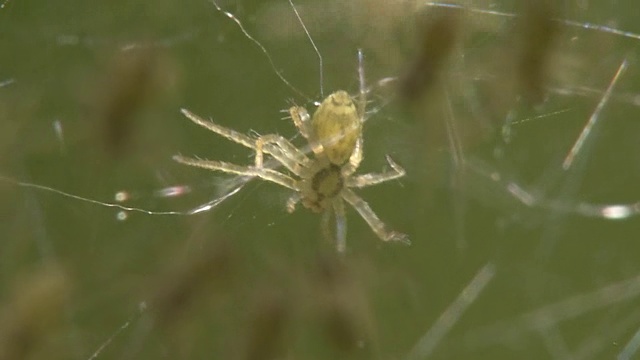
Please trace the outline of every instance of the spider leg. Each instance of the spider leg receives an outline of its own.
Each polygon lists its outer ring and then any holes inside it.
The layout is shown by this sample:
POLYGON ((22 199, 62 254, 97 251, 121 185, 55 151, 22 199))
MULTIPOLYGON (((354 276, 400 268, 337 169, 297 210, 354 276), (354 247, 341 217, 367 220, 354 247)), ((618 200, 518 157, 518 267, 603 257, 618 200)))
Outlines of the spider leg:
POLYGON ((316 156, 320 156, 324 150, 322 146, 318 140, 317 140, 311 127, 310 116, 307 111, 304 107, 296 106, 292 106, 289 110, 289 112, 294 123, 294 124, 302 136, 307 140, 312 151, 316 156))
POLYGON ((320 227, 321 225, 321 231, 324 239, 328 242, 332 242, 333 238, 331 230, 331 217, 334 211, 332 207, 328 207, 322 213, 320 227))
POLYGON ((255 165, 258 168, 263 167, 263 152, 269 153, 292 172, 297 175, 300 175, 302 170, 300 166, 308 167, 310 162, 309 158, 301 151, 285 138, 279 135, 272 134, 268 134, 259 137, 255 143, 256 152, 255 165))
POLYGON ((290 213, 294 212, 295 210, 296 205, 299 203, 302 198, 301 194, 297 192, 291 195, 288 199, 286 203, 287 212, 290 213))
POLYGON ((359 166, 363 158, 363 139, 361 135, 357 141, 355 145, 354 149, 349 159, 348 164, 345 165, 342 171, 345 177, 347 177, 355 172, 359 166))
MULTIPOLYGON (((359 95, 357 101, 357 106, 358 114, 361 123, 364 123, 364 119, 366 111, 366 103, 367 105, 366 94, 367 90, 366 88, 364 68, 364 57, 362 49, 358 49, 358 64, 359 86, 359 95)), ((356 145, 349 159, 348 165, 344 168, 344 174, 347 176, 353 174, 359 166, 363 158, 363 139, 361 135, 357 141, 356 145)))
POLYGON ((364 60, 364 55, 362 49, 358 49, 358 66, 359 88, 358 111, 361 121, 364 119, 366 110, 366 92, 367 92, 365 79, 364 60))
POLYGON ((205 160, 190 158, 179 155, 175 155, 173 159, 178 162, 187 165, 217 171, 246 176, 258 177, 264 180, 272 182, 296 191, 300 191, 297 181, 290 177, 268 168, 259 168, 243 166, 220 161, 205 160))
POLYGON ((335 215, 336 229, 336 248, 338 253, 344 253, 346 249, 346 243, 347 223, 346 219, 344 203, 342 198, 337 197, 333 202, 333 207, 335 215))
POLYGON ((399 241, 410 245, 410 242, 407 235, 392 230, 388 230, 385 225, 377 216, 370 207, 367 202, 354 193, 352 190, 346 188, 341 191, 342 198, 355 208, 355 209, 369 225, 376 235, 383 241, 399 241))
POLYGON ((312 132, 310 122, 311 118, 306 108, 299 106, 293 105, 288 111, 292 120, 294 124, 301 134, 306 139, 308 139, 312 132))
MULTIPOLYGON (((186 109, 181 109, 182 113, 193 122, 230 140, 252 149, 256 150, 256 163, 257 167, 262 167, 262 163, 263 153, 267 153, 273 156, 282 164, 295 174, 299 175, 299 169, 297 173, 296 171, 299 167, 298 163, 305 164, 300 155, 305 158, 304 154, 283 138, 289 145, 282 145, 281 142, 269 141, 269 138, 260 144, 253 138, 249 136, 231 129, 224 127, 213 122, 205 120, 186 109), (273 142, 280 146, 280 149, 272 144, 273 142)), ((269 137, 268 134, 262 137, 269 137)))
POLYGON ((228 139, 251 149, 255 149, 255 140, 249 136, 228 128, 224 127, 213 122, 202 119, 202 118, 186 109, 181 109, 181 112, 189 119, 195 123, 228 139))
POLYGON ((333 243, 335 241, 337 252, 343 254, 346 249, 346 220, 344 204, 341 198, 337 198, 332 201, 332 204, 323 211, 321 221, 321 231, 324 239, 329 242, 333 243), (332 231, 332 216, 335 216, 335 222, 336 230, 335 235, 332 231))
POLYGON ((396 163, 387 155, 386 157, 389 164, 393 170, 391 171, 386 171, 382 173, 372 173, 355 176, 347 178, 346 186, 360 188, 377 184, 399 178, 405 176, 405 170, 396 163))

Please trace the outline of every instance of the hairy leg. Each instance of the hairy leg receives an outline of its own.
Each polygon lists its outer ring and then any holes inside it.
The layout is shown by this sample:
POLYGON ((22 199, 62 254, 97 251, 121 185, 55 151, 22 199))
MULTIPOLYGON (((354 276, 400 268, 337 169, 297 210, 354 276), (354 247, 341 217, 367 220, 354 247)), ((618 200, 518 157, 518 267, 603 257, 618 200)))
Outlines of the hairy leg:
POLYGON ((347 220, 346 219, 344 202, 341 197, 337 197, 333 202, 333 207, 335 215, 336 231, 336 248, 338 253, 345 253, 346 249, 347 220))
POLYGON ((256 151, 255 166, 259 168, 263 167, 263 152, 269 153, 292 172, 297 175, 301 175, 301 167, 308 167, 310 162, 309 158, 301 151, 282 136, 273 134, 268 134, 259 137, 256 141, 256 151))
POLYGON ((297 106, 293 106, 288 110, 294 123, 301 135, 307 140, 312 151, 317 157, 322 154, 324 150, 322 146, 316 138, 311 127, 310 117, 307 111, 304 107, 297 106))
POLYGON ((348 178, 346 185, 348 187, 353 187, 360 188, 374 185, 402 177, 406 174, 405 170, 396 163, 387 155, 387 160, 393 171, 387 171, 380 173, 372 173, 355 176, 348 178))
POLYGON ((410 242, 407 235, 392 230, 388 230, 385 225, 377 216, 366 202, 352 191, 349 189, 343 189, 341 193, 342 197, 351 205, 355 208, 355 209, 369 225, 376 235, 383 241, 398 241, 410 244, 410 242))
POLYGON ((255 149, 255 140, 249 136, 231 129, 224 127, 213 122, 202 119, 202 118, 186 109, 181 109, 181 112, 189 119, 195 123, 228 139, 251 149, 255 149))
POLYGON ((172 158, 176 161, 186 165, 217 171, 246 176, 259 177, 263 179, 280 185, 296 191, 300 191, 297 181, 290 177, 271 169, 242 166, 221 161, 205 160, 190 158, 177 155, 172 158))

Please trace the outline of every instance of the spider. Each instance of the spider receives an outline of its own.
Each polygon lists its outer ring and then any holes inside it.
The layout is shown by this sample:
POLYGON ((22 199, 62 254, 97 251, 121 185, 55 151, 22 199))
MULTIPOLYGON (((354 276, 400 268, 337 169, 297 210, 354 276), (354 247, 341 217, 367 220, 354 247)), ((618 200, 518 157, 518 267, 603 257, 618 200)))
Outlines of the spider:
POLYGON ((311 118, 304 107, 294 105, 288 111, 298 131, 307 141, 313 157, 308 157, 306 150, 297 148, 288 139, 276 134, 270 134, 259 136, 249 136, 204 119, 185 109, 180 110, 186 117, 195 123, 218 134, 255 151, 255 161, 253 166, 244 166, 221 161, 190 158, 179 155, 174 156, 174 160, 186 165, 250 177, 256 177, 281 185, 294 191, 287 203, 287 212, 292 213, 298 203, 317 213, 324 212, 322 228, 325 237, 331 237, 329 227, 331 212, 335 213, 335 220, 337 227, 336 245, 338 253, 346 250, 346 222, 344 201, 352 205, 382 241, 397 241, 409 243, 408 237, 404 234, 388 229, 367 203, 352 190, 378 184, 405 176, 405 170, 397 164, 388 156, 386 158, 391 170, 378 173, 354 175, 363 158, 362 126, 364 121, 366 100, 364 91, 361 89, 357 107, 350 95, 344 90, 336 91, 324 99, 311 118), (264 154, 268 154, 284 167, 290 174, 279 172, 264 164, 264 154))

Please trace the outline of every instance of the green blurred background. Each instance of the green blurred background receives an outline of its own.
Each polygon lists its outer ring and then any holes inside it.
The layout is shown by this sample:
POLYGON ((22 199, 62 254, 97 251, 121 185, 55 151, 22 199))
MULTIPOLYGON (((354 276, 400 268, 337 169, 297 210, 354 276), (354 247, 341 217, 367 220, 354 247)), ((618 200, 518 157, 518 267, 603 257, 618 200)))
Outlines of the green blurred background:
MULTIPOLYGON (((619 355, 640 327, 640 285, 639 205, 640 151, 637 90, 640 83, 637 61, 640 27, 634 1, 596 4, 581 2, 559 3, 550 14, 564 20, 605 25, 631 33, 619 34, 558 22, 549 49, 535 50, 535 40, 549 23, 535 19, 533 7, 515 7, 509 2, 469 2, 470 7, 522 14, 516 17, 466 11, 442 31, 454 31, 458 40, 431 85, 412 103, 397 98, 393 85, 374 87, 364 132, 365 158, 360 172, 381 171, 387 153, 407 170, 405 178, 358 191, 387 225, 410 236, 412 246, 381 243, 354 210, 348 208, 348 253, 340 258, 320 234, 320 216, 301 208, 289 215, 285 209, 287 190, 255 180, 209 212, 193 215, 147 215, 62 196, 27 184, 39 185, 107 203, 121 190, 130 195, 125 205, 156 211, 186 211, 224 194, 221 189, 226 176, 177 164, 170 158, 176 154, 251 164, 251 152, 191 123, 178 111, 183 108, 244 133, 295 135, 295 129, 281 111, 293 102, 311 109, 321 96, 316 55, 287 1, 221 1, 267 49, 276 67, 298 90, 285 86, 260 49, 208 1, 51 2, 10 0, 0 4, 0 300, 0 358, 95 359, 316 359, 339 358, 384 359, 427 358, 452 359, 603 359, 619 355), (629 61, 580 156, 568 172, 559 167, 624 59, 629 61), (515 69, 523 53, 543 60, 545 101, 534 105, 516 97, 527 84, 515 69), (605 219, 594 212, 604 204, 625 204, 636 213, 623 220, 605 219), (174 185, 192 190, 183 196, 161 196, 158 191, 174 185), (466 312, 450 308, 468 283, 466 312), (422 337, 436 345, 433 349, 412 351, 422 337), (518 200, 513 189, 520 189, 534 200, 529 206, 518 200), (531 33, 521 29, 525 21, 533 21, 531 33)), ((339 88, 358 93, 357 49, 363 49, 368 84, 406 72, 420 52, 422 21, 431 22, 437 7, 413 2, 360 1, 300 2, 295 3, 324 59, 324 96, 339 88)))

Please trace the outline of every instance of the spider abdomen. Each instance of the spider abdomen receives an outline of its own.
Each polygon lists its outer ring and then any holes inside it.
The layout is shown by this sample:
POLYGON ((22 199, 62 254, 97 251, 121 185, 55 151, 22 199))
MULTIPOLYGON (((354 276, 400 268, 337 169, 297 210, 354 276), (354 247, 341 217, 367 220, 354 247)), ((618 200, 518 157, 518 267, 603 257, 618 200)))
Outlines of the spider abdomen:
POLYGON ((339 165, 345 164, 353 152, 361 132, 361 121, 353 101, 347 92, 341 90, 333 93, 324 100, 313 115, 312 122, 313 129, 317 139, 324 149, 324 153, 332 164, 339 165))

